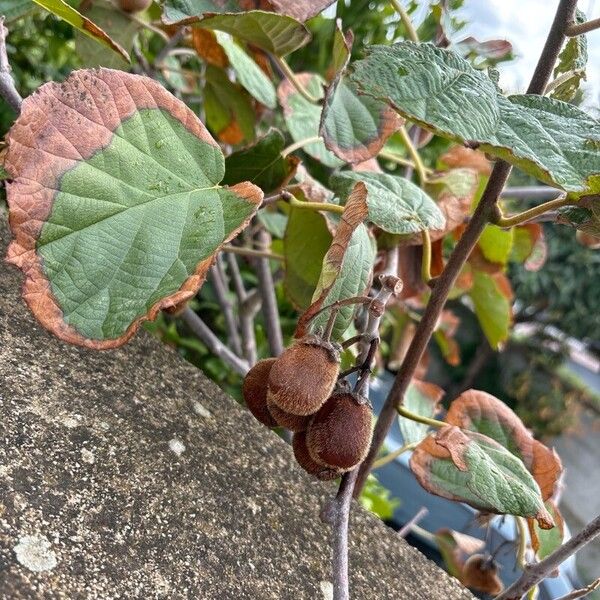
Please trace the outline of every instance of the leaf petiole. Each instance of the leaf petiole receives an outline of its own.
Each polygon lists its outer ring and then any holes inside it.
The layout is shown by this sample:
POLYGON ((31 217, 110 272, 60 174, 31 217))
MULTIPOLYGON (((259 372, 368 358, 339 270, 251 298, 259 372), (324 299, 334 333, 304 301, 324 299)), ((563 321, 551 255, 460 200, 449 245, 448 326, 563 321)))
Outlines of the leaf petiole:
POLYGON ((410 411, 401 405, 396 408, 399 415, 410 420, 430 426, 438 429, 447 426, 448 424, 442 421, 435 419, 416 414, 410 411))
POLYGON ((576 204, 565 195, 563 195, 553 200, 549 201, 517 214, 507 217, 503 215, 499 207, 492 215, 491 221, 500 227, 508 228, 527 223, 533 219, 549 211, 569 205, 576 204))

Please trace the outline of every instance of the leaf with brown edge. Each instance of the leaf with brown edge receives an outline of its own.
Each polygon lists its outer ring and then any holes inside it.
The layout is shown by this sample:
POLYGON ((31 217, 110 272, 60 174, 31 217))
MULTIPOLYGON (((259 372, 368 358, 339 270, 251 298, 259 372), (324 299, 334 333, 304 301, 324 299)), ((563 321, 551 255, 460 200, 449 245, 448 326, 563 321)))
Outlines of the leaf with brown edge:
POLYGON ((410 467, 421 486, 431 493, 452 500, 464 502, 476 508, 487 512, 535 518, 542 528, 551 528, 553 524, 552 518, 544 505, 539 487, 521 460, 491 438, 473 431, 465 431, 449 424, 425 438, 414 450, 410 460, 410 467))
POLYGON ((309 324, 314 327, 315 323, 310 323, 314 316, 325 304, 331 290, 340 279, 340 274, 344 266, 346 253, 357 230, 359 231, 356 247, 360 251, 366 244, 366 240, 370 241, 368 231, 364 225, 364 221, 369 213, 366 201, 367 193, 365 184, 359 181, 355 186, 346 203, 329 249, 324 258, 318 283, 310 306, 299 318, 294 336, 297 338, 305 336, 309 329, 309 324))
POLYGON ((562 472, 562 464, 556 452, 535 439, 516 414, 504 403, 490 394, 477 390, 468 390, 453 401, 445 418, 446 422, 464 429, 477 432, 493 439, 521 460, 539 485, 544 500, 548 500, 554 493, 562 472))
POLYGON ((62 0, 32 0, 37 4, 51 13, 57 16, 87 36, 117 52, 128 64, 130 60, 129 55, 125 49, 111 38, 107 33, 88 18, 84 16, 75 9, 62 0))
POLYGON ((216 39, 216 35, 212 30, 197 28, 192 28, 192 43, 197 55, 208 63, 221 68, 225 68, 229 65, 229 61, 223 49, 216 39))
POLYGON ((159 310, 177 305, 195 296, 220 246, 248 224, 263 199, 261 190, 246 181, 230 188, 218 186, 224 174, 224 157, 217 143, 192 111, 152 79, 119 71, 101 69, 74 71, 63 84, 48 83, 24 101, 21 114, 9 132, 6 167, 13 181, 7 185, 10 223, 14 238, 8 249, 8 260, 25 272, 23 296, 42 325, 65 341, 97 349, 114 348, 126 342, 144 321, 155 318, 159 310))
POLYGON ((385 103, 367 96, 359 95, 356 86, 344 77, 345 70, 349 62, 353 38, 351 31, 344 34, 338 19, 335 32, 333 54, 335 73, 333 79, 326 89, 320 121, 319 130, 327 149, 346 162, 351 163, 362 162, 374 157, 380 152, 388 138, 397 130, 404 120, 385 103))
POLYGON ((440 162, 451 168, 468 168, 474 170, 481 175, 490 175, 492 170, 492 163, 486 158, 484 153, 478 150, 474 150, 460 145, 454 145, 444 154, 439 158, 440 162))
POLYGON ((553 517, 556 527, 549 530, 541 529, 535 520, 527 518, 527 522, 530 534, 532 548, 539 560, 542 560, 554 551, 563 543, 564 537, 564 520, 557 506, 552 500, 548 500, 545 504, 548 511, 553 517))

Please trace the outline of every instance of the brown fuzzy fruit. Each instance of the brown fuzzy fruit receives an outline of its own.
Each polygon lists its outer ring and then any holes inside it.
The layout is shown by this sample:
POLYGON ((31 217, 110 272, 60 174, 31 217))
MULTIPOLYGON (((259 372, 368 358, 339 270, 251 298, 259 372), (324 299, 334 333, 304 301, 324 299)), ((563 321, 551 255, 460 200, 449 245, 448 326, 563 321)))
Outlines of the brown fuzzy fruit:
POLYGON ((356 396, 349 392, 340 392, 331 396, 313 418, 306 432, 307 446, 312 459, 329 467, 344 471, 350 470, 364 459, 369 449, 372 432, 372 410, 366 402, 360 402, 356 396))
POLYGON ((267 407, 269 412, 278 425, 295 432, 305 431, 312 417, 311 415, 305 416, 296 415, 286 412, 281 409, 268 398, 267 399, 267 407))
POLYGON ((325 481, 334 479, 340 476, 341 473, 335 469, 331 469, 314 461, 310 456, 306 443, 306 436, 305 432, 298 432, 293 435, 292 446, 296 460, 301 467, 310 474, 316 476, 317 478, 325 481))
POLYGON ((498 568, 496 563, 491 557, 481 554, 475 554, 468 558, 464 565, 461 578, 462 583, 469 588, 495 596, 501 592, 504 586, 498 575, 498 568))
POLYGON ((148 8, 152 2, 152 0, 118 0, 118 5, 123 11, 131 13, 140 12, 148 8))
POLYGON ((258 421, 269 427, 275 427, 278 425, 270 413, 267 404, 267 384, 270 371, 276 359, 274 358, 268 358, 257 362, 247 373, 243 383, 242 391, 244 400, 249 410, 258 421))
POLYGON ((304 416, 314 414, 324 403, 330 395, 336 383, 339 372, 339 354, 332 344, 326 342, 315 336, 306 336, 284 351, 273 366, 269 375, 268 396, 270 401, 284 411, 291 414, 304 416))

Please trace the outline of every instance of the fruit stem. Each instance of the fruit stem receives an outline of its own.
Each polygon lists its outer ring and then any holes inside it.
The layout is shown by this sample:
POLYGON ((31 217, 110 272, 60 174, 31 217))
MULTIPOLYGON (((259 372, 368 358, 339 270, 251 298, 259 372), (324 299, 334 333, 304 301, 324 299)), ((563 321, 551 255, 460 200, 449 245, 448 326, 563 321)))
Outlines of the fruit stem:
POLYGON ((415 442, 405 444, 396 450, 387 454, 374 462, 373 465, 373 470, 380 468, 393 461, 401 455, 406 452, 415 448, 418 443, 415 442))

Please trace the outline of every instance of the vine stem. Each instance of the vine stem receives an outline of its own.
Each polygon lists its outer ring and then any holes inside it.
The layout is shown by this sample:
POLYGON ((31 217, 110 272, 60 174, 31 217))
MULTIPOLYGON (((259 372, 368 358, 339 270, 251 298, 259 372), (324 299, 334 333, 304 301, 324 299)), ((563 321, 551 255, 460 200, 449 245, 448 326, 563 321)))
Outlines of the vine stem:
POLYGON ((397 407, 397 412, 400 416, 416 422, 436 428, 440 428, 444 427, 448 425, 448 423, 421 415, 412 412, 401 405, 397 407))
MULTIPOLYGON (((401 406, 407 389, 435 328, 449 294, 463 266, 474 248, 490 217, 511 171, 511 166, 503 161, 497 161, 494 167, 480 201, 462 236, 456 245, 441 275, 436 279, 430 299, 415 332, 413 339, 378 418, 369 452, 361 466, 354 490, 355 497, 359 495, 375 460, 393 422, 396 412, 396 407, 401 406)), ((553 22, 527 91, 531 94, 542 94, 550 78, 564 40, 567 25, 572 22, 578 0, 560 0, 553 22)))
POLYGON ((420 182, 422 187, 427 181, 427 171, 419 153, 404 126, 400 126, 398 132, 410 155, 416 171, 419 177, 420 182))
POLYGON ((282 199, 287 200, 291 206, 301 209, 316 211, 323 211, 341 214, 344 212, 344 206, 329 203, 311 202, 307 202, 301 201, 291 194, 287 194, 286 196, 282 196, 282 199))
POLYGON ((303 147, 312 143, 319 142, 322 140, 321 136, 312 136, 298 141, 290 145, 282 150, 281 156, 285 158, 290 154, 303 147))
POLYGON ((569 557, 595 538, 600 534, 600 514, 584 527, 581 531, 566 542, 540 562, 527 566, 520 578, 494 599, 497 600, 520 600, 525 593, 547 577, 562 563, 569 557))
POLYGON ((227 253, 231 253, 236 254, 242 256, 258 258, 265 258, 273 260, 282 261, 284 260, 284 256, 279 254, 273 253, 268 251, 258 250, 242 246, 225 245, 220 249, 227 253))
POLYGON ((20 113, 23 100, 16 88, 11 73, 11 68, 8 60, 6 46, 6 38, 8 34, 8 30, 4 24, 5 17, 1 15, 0 20, 0 94, 17 113, 20 113))
POLYGON ((274 60, 285 76, 304 99, 311 103, 315 104, 319 104, 319 99, 312 95, 301 83, 283 57, 280 57, 273 55, 274 60))
POLYGON ((549 201, 517 214, 509 216, 504 216, 498 206, 492 216, 492 222, 500 227, 507 228, 512 227, 526 223, 539 216, 545 213, 574 203, 564 195, 553 200, 549 201))
POLYGON ((408 36, 413 42, 419 42, 419 38, 416 30, 408 13, 401 4, 399 0, 390 0, 390 2, 399 15, 403 24, 407 30, 408 36))
MULTIPOLYGON (((399 164, 400 165, 415 168, 415 164, 412 160, 402 157, 390 152, 382 151, 378 154, 378 158, 399 164)), ((433 170, 425 166, 425 173, 429 174, 433 172, 433 170)))

